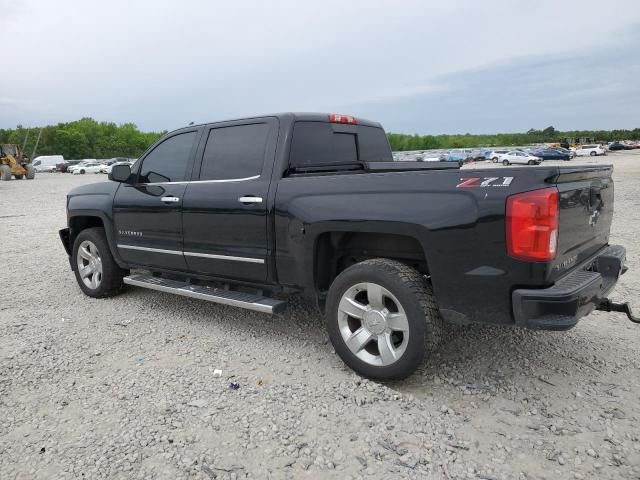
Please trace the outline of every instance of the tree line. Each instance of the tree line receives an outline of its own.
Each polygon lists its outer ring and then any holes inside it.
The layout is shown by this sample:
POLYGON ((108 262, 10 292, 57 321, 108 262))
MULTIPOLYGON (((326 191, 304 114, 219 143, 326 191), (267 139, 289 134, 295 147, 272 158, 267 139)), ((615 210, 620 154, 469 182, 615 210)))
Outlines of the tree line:
POLYGON ((581 138, 591 138, 598 142, 622 140, 635 140, 640 139, 640 128, 629 130, 622 129, 618 130, 570 131, 557 131, 551 126, 541 130, 532 129, 525 133, 503 133, 482 135, 474 134, 436 135, 412 135, 393 133, 387 134, 393 151, 463 148, 509 146, 516 146, 540 143, 558 143, 567 138, 572 138, 577 140, 581 138))
POLYGON ((100 159, 118 157, 136 158, 142 153, 165 132, 141 132, 134 123, 125 123, 120 125, 110 122, 99 122, 91 118, 83 118, 81 120, 38 128, 27 129, 19 125, 14 129, 0 129, 0 143, 20 144, 26 154, 30 157, 37 142, 37 148, 36 155, 45 155, 58 154, 63 155, 65 159, 74 159, 93 158, 100 159), (39 141, 38 136, 40 129, 41 133, 39 141))
MULTIPOLYGON (((134 123, 117 124, 110 122, 99 122, 91 118, 84 118, 80 120, 43 127, 37 149, 37 155, 60 154, 67 159, 127 157, 136 158, 161 136, 167 132, 141 132, 134 123)), ((559 142, 565 138, 592 138, 598 141, 608 141, 632 139, 640 139, 640 128, 629 130, 568 131, 562 132, 551 126, 541 130, 532 129, 525 133, 503 133, 483 135, 470 134, 440 135, 413 135, 394 133, 387 133, 393 151, 504 146, 513 146, 547 142, 559 142)), ((0 143, 11 143, 23 146, 27 155, 31 155, 36 142, 40 128, 27 129, 19 125, 14 129, 0 129, 0 143)))

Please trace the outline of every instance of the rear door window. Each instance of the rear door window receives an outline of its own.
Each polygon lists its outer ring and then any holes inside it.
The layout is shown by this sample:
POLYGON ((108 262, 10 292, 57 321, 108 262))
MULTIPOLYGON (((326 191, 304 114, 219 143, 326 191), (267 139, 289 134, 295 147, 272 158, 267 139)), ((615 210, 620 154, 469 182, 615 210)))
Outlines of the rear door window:
POLYGON ((270 127, 269 123, 255 123, 257 124, 240 125, 216 128, 210 130, 203 156, 199 180, 224 180, 248 178, 260 175, 262 171, 270 127))

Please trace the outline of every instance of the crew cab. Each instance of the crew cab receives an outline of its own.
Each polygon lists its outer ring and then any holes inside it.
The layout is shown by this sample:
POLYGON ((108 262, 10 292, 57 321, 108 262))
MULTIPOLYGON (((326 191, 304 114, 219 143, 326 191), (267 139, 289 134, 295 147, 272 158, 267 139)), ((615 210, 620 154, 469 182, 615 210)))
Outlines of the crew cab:
POLYGON ((605 299, 625 269, 625 247, 609 244, 614 192, 610 165, 521 167, 462 169, 454 162, 394 162, 385 132, 378 123, 343 115, 286 113, 186 127, 169 133, 155 144, 133 165, 114 165, 107 182, 78 186, 67 195, 68 226, 59 232, 81 291, 94 298, 120 294, 125 284, 271 313, 282 312, 288 295, 299 294, 312 298, 325 314, 329 336, 339 356, 358 373, 374 379, 402 378, 414 372, 426 353, 434 350, 442 339, 445 323, 483 322, 547 330, 567 330, 596 308, 617 308, 605 299))

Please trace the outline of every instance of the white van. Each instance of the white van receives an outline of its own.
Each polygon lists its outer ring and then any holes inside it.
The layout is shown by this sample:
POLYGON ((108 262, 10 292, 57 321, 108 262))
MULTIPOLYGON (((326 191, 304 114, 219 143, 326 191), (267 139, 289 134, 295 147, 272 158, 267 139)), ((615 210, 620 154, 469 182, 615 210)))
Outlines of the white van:
POLYGON ((36 157, 32 163, 33 166, 37 172, 51 172, 56 170, 56 165, 64 162, 64 157, 61 155, 51 155, 47 156, 40 156, 36 157))

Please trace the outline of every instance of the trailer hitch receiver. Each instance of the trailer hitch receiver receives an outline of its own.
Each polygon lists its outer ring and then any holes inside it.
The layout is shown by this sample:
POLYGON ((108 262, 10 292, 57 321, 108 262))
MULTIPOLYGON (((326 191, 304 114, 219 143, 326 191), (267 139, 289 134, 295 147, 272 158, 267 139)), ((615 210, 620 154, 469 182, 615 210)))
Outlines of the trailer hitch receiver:
POLYGON ((630 321, 640 324, 640 317, 634 316, 630 306, 628 303, 615 303, 607 299, 601 299, 597 305, 596 310, 604 311, 609 312, 621 312, 626 314, 630 321))

